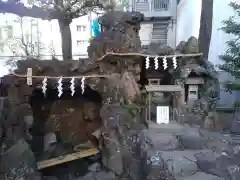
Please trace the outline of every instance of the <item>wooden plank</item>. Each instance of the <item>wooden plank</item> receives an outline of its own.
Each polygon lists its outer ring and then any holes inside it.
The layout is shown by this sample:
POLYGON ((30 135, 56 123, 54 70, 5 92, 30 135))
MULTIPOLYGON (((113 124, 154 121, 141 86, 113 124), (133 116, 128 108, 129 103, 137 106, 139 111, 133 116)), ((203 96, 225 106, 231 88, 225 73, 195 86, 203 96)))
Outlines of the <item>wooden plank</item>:
POLYGON ((27 84, 31 86, 32 84, 32 68, 27 68, 27 84))
POLYGON ((145 87, 147 92, 181 92, 185 90, 179 85, 146 85, 145 87))
POLYGON ((39 170, 42 169, 53 166, 64 163, 72 161, 86 157, 88 157, 96 154, 100 151, 98 149, 94 148, 86 150, 85 150, 62 156, 54 158, 47 160, 45 160, 37 162, 37 167, 39 170))
POLYGON ((204 79, 202 78, 189 78, 187 79, 186 79, 185 83, 188 84, 196 85, 200 84, 204 84, 204 79))

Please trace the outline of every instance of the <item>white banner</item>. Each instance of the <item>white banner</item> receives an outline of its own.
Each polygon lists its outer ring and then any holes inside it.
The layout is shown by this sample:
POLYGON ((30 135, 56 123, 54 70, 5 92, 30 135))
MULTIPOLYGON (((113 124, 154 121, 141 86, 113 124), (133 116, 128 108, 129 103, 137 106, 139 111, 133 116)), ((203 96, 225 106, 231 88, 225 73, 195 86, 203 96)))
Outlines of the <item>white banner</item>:
POLYGON ((157 106, 157 121, 156 119, 157 124, 169 124, 169 106, 157 106))

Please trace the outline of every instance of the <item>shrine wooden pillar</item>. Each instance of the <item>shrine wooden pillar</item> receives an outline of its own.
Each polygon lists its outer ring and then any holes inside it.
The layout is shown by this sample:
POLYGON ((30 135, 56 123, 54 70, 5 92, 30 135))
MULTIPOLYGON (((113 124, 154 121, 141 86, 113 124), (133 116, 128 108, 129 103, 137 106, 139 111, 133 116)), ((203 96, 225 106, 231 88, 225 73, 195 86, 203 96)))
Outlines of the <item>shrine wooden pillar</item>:
MULTIPOLYGON (((173 103, 174 108, 178 108, 181 105, 185 104, 184 89, 179 85, 149 85, 145 86, 147 92, 146 107, 146 118, 145 120, 148 125, 150 124, 152 119, 151 118, 151 108, 152 102, 151 104, 152 99, 152 95, 150 95, 154 92, 172 92, 176 94, 178 93, 179 95, 178 99, 177 97, 175 102, 174 105, 173 103)), ((175 94, 174 98, 178 96, 176 96, 175 94)))

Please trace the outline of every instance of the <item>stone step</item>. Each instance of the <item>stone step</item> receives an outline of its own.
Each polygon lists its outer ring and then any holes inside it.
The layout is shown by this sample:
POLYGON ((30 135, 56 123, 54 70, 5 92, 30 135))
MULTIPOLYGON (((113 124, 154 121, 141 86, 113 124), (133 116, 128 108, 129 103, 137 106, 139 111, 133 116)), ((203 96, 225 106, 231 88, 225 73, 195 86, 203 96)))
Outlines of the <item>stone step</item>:
POLYGON ((190 176, 184 177, 175 177, 176 180, 223 180, 222 178, 209 174, 207 174, 203 172, 196 172, 196 173, 190 176))
POLYGON ((170 121, 170 123, 168 124, 158 124, 154 122, 150 122, 149 125, 149 129, 150 129, 157 133, 170 132, 182 131, 182 130, 186 127, 182 125, 175 121, 170 121))

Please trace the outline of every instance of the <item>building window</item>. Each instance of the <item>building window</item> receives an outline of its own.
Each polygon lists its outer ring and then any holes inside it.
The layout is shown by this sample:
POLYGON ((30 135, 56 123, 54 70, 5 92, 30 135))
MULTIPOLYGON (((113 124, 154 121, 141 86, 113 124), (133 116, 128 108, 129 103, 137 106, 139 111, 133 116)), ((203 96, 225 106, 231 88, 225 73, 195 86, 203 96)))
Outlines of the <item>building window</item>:
POLYGON ((83 40, 77 40, 77 46, 79 46, 83 45, 85 41, 83 40))
POLYGON ((82 25, 77 25, 76 28, 77 26, 77 31, 80 32, 85 32, 86 30, 86 26, 82 25))
POLYGON ((13 27, 9 25, 1 27, 0 28, 0 40, 5 40, 13 38, 13 27))

